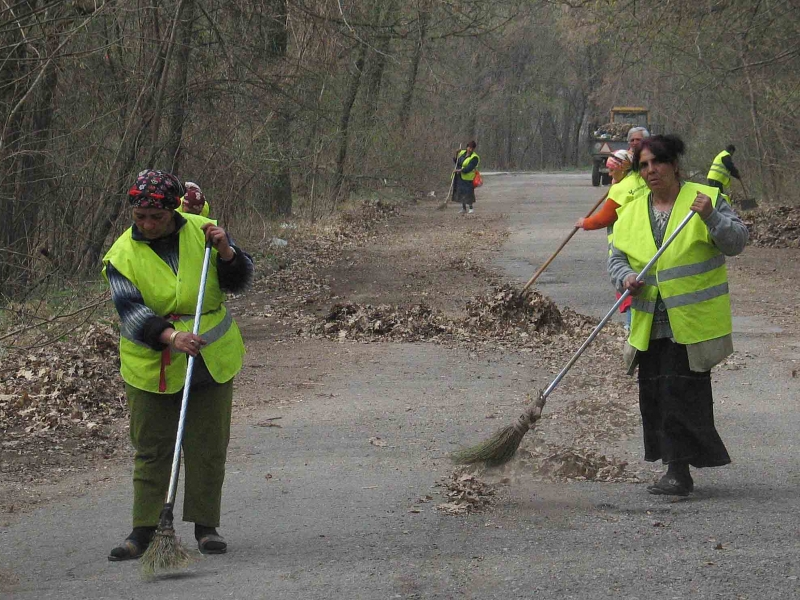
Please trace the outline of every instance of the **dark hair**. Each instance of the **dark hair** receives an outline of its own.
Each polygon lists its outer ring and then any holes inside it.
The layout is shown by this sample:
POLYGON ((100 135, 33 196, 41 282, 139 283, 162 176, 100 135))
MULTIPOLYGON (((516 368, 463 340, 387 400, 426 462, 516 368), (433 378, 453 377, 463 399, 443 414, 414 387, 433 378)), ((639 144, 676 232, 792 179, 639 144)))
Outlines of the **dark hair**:
POLYGON ((732 154, 733 153, 736 151, 736 147, 732 144, 731 144, 726 147, 726 151, 732 154))
POLYGON ((685 154, 685 144, 678 135, 669 134, 667 135, 656 135, 643 140, 640 147, 635 150, 631 168, 638 172, 640 168, 639 164, 641 152, 647 148, 654 156, 656 161, 662 163, 677 163, 681 155, 685 154))
POLYGON ((474 151, 476 149, 477 145, 475 141, 473 140, 467 144, 467 148, 471 147, 474 151))

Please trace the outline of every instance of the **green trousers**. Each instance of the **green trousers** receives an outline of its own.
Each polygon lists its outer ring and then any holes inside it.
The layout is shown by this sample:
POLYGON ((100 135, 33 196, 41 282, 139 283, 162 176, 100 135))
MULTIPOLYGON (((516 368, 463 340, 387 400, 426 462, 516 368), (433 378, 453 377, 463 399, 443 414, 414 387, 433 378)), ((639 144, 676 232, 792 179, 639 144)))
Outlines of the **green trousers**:
MULTIPOLYGON (((219 527, 226 456, 230 433, 233 380, 223 384, 210 383, 191 390, 187 408, 182 447, 185 479, 182 520, 212 527, 219 527)), ((125 384, 130 414, 130 438, 135 450, 133 481, 134 492, 133 513, 133 527, 157 526, 167 495, 182 398, 182 392, 166 395, 147 392, 125 384)))

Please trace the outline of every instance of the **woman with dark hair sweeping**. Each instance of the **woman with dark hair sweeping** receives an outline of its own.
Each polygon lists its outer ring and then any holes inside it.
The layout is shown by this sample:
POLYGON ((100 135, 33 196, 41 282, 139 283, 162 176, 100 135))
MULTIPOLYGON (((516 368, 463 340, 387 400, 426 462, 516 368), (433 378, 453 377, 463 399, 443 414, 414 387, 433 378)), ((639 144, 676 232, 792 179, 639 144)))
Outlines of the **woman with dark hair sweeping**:
POLYGON ((714 467, 729 464, 730 457, 715 427, 710 369, 732 353, 732 324, 725 258, 742 252, 748 239, 748 230, 715 187, 681 181, 679 159, 684 152, 684 144, 678 136, 666 135, 646 138, 633 157, 633 168, 639 171, 650 191, 646 199, 630 203, 615 224, 612 250, 608 265, 612 281, 620 292, 630 290, 633 296, 631 328, 625 355, 631 374, 638 363, 639 397, 643 425, 646 462, 660 460, 667 465, 667 473, 647 489, 650 493, 685 496, 694 489, 690 468, 714 467), (635 277, 690 210, 697 214, 676 237, 644 280, 638 283, 635 277))
POLYGON ((480 157, 475 153, 476 145, 476 141, 470 141, 467 145, 466 150, 460 150, 454 158, 456 168, 454 174, 454 188, 453 201, 461 203, 462 207, 460 213, 467 213, 472 214, 474 210, 473 206, 475 202, 474 180, 480 161, 480 157))
POLYGON ((158 524, 169 482, 187 364, 187 354, 195 357, 182 446, 185 469, 183 521, 194 522, 198 547, 202 553, 215 554, 226 552, 227 544, 218 531, 221 508, 221 496, 229 437, 234 376, 240 371, 245 348, 238 328, 224 305, 225 293, 246 290, 253 278, 253 260, 235 245, 226 232, 213 221, 193 214, 175 212, 185 191, 179 179, 163 171, 149 170, 141 172, 128 194, 134 224, 118 238, 103 259, 103 272, 109 283, 113 301, 121 319, 120 360, 130 414, 130 437, 135 450, 133 481, 133 529, 126 539, 109 553, 109 560, 118 561, 139 558, 149 545, 158 524), (213 245, 198 336, 192 333, 206 241, 213 245))

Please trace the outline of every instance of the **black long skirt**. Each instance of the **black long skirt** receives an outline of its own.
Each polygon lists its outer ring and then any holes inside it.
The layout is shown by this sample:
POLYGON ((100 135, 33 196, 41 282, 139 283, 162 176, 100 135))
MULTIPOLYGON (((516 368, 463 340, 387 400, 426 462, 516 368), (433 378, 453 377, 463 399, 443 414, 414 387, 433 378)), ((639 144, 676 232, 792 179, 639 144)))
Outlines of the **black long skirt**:
POLYGON ((686 347, 667 339, 651 340, 648 351, 639 353, 639 398, 643 424, 645 460, 651 462, 661 460, 667 464, 674 462, 686 462, 697 468, 722 466, 732 461, 715 427, 710 372, 699 373, 690 371, 686 347))
POLYGON ((465 205, 472 206, 476 200, 475 193, 472 181, 464 181, 457 174, 456 178, 454 191, 452 201, 465 205))

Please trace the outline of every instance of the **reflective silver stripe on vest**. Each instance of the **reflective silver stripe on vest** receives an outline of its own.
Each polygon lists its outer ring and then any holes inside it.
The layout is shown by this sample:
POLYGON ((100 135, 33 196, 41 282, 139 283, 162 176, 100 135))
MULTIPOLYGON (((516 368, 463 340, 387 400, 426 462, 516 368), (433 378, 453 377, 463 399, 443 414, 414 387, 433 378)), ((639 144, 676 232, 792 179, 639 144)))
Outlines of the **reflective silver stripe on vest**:
POLYGON ((656 305, 656 301, 649 301, 639 298, 633 298, 631 302, 631 308, 641 312, 649 313, 650 314, 654 314, 656 305))
POLYGON ((712 287, 697 291, 678 295, 668 298, 662 298, 666 307, 672 309, 698 303, 728 294, 729 290, 728 283, 726 282, 712 287))
POLYGON ((658 281, 664 282, 679 278, 691 276, 709 272, 722 266, 725 264, 725 256, 721 254, 705 261, 687 265, 665 269, 658 272, 658 281))
MULTIPOLYGON (((221 339, 230 328, 233 321, 230 311, 226 310, 224 318, 216 325, 207 331, 200 334, 203 339, 209 344, 221 339)), ((123 327, 120 332, 122 337, 136 345, 153 350, 150 346, 139 340, 133 338, 130 334, 127 328, 123 327)), ((193 320, 195 316, 181 316, 178 320, 182 321, 193 320)))
POLYGON ((644 279, 645 284, 648 285, 656 287, 658 282, 657 277, 654 275, 646 275, 644 279))

